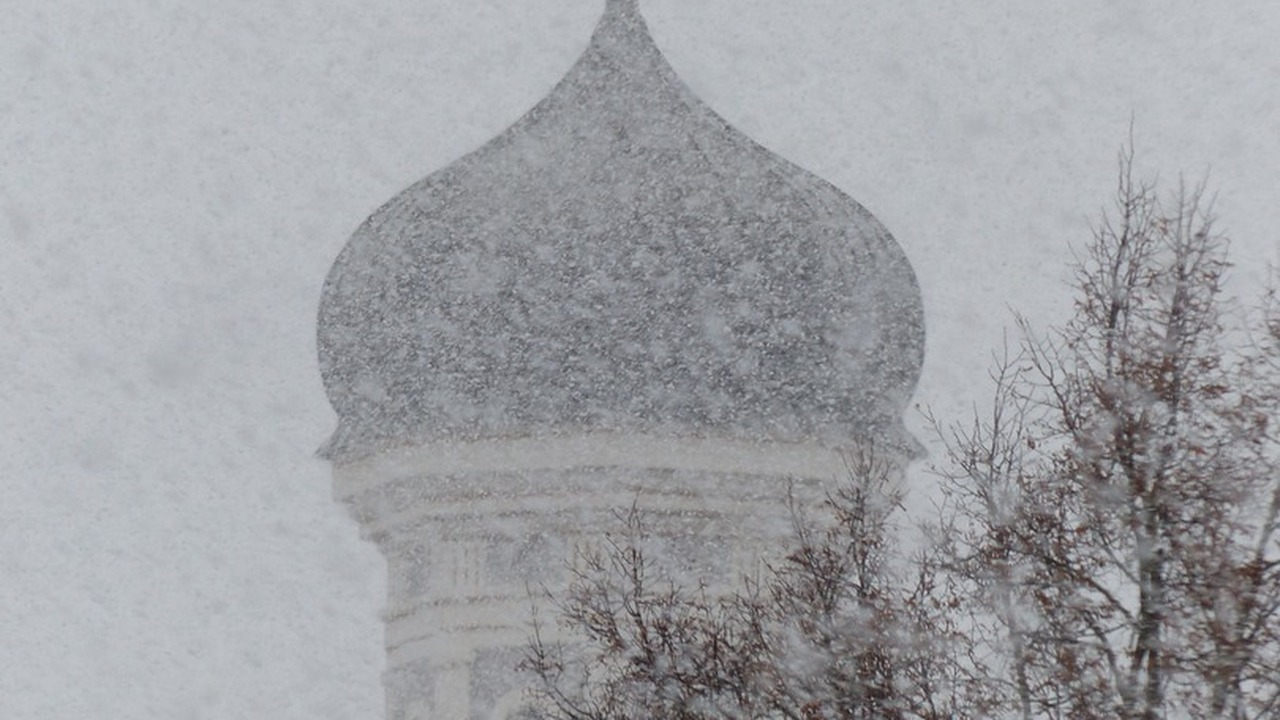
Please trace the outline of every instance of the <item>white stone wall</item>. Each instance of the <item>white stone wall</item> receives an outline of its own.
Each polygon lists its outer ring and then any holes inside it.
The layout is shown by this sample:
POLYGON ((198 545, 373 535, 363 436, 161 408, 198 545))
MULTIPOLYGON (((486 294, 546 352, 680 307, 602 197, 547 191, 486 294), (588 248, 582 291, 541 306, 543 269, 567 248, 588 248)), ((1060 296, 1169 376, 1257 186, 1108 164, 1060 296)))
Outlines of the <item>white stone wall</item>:
POLYGON ((385 677, 388 720, 449 720, 511 717, 520 705, 523 680, 514 670, 530 632, 531 608, 542 588, 559 589, 566 581, 565 565, 575 546, 591 543, 622 526, 617 514, 636 504, 644 511, 649 530, 665 550, 664 567, 690 581, 726 584, 752 568, 763 550, 776 548, 790 534, 787 488, 812 501, 846 474, 839 452, 818 446, 596 435, 542 440, 523 439, 417 446, 335 468, 335 496, 349 506, 367 538, 378 544, 388 563, 388 598, 385 612, 387 659, 385 677))

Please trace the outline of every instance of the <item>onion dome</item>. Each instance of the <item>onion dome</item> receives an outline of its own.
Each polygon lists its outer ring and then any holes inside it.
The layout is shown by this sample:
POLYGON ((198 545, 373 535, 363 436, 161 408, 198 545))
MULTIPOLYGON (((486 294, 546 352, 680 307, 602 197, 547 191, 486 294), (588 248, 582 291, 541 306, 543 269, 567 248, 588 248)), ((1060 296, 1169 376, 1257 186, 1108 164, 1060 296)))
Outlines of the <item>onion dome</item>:
POLYGON ((652 40, 633 0, 610 0, 588 48, 560 83, 516 124, 477 150, 406 189, 364 221, 337 258, 323 288, 317 333, 323 382, 341 425, 322 453, 338 460, 415 442, 612 432, 757 441, 803 441, 837 445, 866 440, 910 449, 901 418, 922 366, 924 334, 921 296, 912 268, 891 235, 867 210, 830 184, 772 154, 733 128, 683 86, 652 40))

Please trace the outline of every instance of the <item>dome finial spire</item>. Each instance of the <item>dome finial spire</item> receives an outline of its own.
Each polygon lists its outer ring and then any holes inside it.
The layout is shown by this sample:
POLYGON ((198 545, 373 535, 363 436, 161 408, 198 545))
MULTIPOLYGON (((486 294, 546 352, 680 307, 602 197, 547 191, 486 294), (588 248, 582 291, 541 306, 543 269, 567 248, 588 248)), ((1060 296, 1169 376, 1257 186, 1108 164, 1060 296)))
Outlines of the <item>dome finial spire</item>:
POLYGON ((638 0, 607 0, 606 9, 607 13, 632 14, 638 12, 638 0))

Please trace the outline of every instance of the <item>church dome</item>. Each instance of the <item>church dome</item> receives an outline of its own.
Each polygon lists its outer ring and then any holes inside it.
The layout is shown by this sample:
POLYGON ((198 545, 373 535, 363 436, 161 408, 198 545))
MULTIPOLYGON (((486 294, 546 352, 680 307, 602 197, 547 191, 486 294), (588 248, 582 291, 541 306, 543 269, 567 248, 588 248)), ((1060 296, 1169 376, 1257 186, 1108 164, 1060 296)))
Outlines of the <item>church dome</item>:
POLYGON ((912 269, 893 237, 867 210, 830 184, 772 154, 730 126, 682 85, 651 39, 632 0, 610 0, 586 51, 551 93, 513 126, 477 150, 404 190, 362 223, 336 260, 323 288, 317 340, 322 377, 341 424, 323 452, 331 458, 356 457, 385 447, 416 442, 603 432, 844 444, 868 440, 910 448, 901 418, 921 370, 924 336, 921 296, 912 269))

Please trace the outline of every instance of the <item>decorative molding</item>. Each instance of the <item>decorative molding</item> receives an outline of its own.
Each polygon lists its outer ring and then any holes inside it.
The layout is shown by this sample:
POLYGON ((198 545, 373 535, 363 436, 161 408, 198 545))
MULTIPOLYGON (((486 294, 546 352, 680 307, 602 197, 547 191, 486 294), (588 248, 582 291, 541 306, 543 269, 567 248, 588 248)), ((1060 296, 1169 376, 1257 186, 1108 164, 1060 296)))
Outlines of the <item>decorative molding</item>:
POLYGON ((753 442, 708 438, 681 438, 623 434, 590 433, 546 438, 519 438, 427 443, 402 448, 334 468, 334 493, 338 499, 347 499, 393 479, 415 476, 445 477, 594 468, 624 468, 650 471, 665 470, 823 479, 837 479, 847 471, 841 449, 811 443, 753 442))

